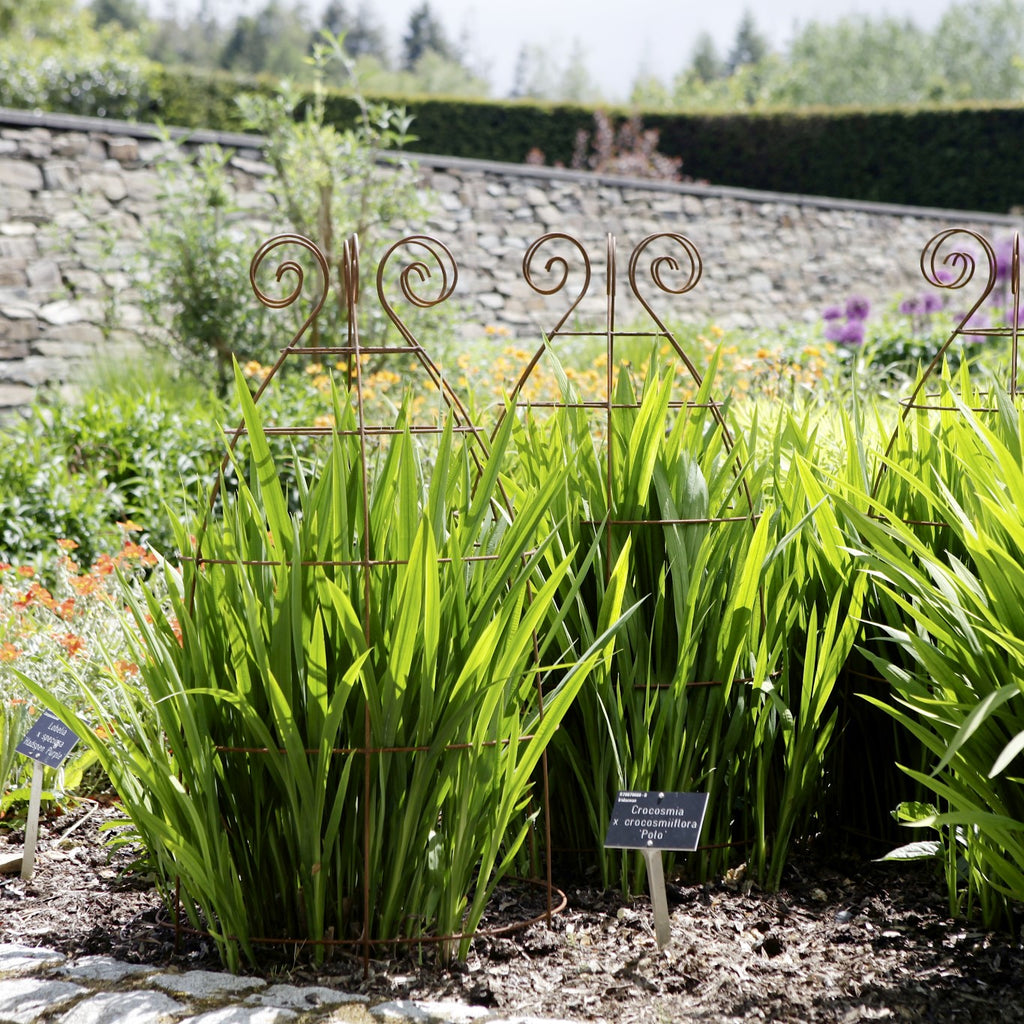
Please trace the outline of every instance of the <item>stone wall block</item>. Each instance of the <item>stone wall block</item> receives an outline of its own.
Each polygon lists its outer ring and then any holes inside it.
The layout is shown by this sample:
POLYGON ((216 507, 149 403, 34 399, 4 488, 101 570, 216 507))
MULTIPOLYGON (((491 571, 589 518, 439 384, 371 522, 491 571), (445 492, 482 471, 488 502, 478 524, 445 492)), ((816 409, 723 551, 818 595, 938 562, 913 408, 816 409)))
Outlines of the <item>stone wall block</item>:
POLYGON ((18 289, 27 286, 27 277, 24 260, 16 257, 0 257, 0 288, 8 289, 13 288, 18 289))
POLYGON ((139 145, 137 139, 118 136, 111 136, 106 139, 106 149, 108 157, 120 164, 135 164, 139 158, 139 145))
POLYGON ((40 336, 41 326, 36 319, 12 319, 0 314, 0 343, 16 343, 33 341, 40 336))
POLYGON ((57 191, 76 192, 78 183, 78 165, 72 160, 63 159, 61 160, 48 160, 43 163, 42 169, 45 188, 50 191, 57 191))
POLYGON ((51 259, 42 259, 28 264, 26 274, 29 286, 35 291, 51 293, 61 288, 63 284, 59 267, 56 261, 51 259))

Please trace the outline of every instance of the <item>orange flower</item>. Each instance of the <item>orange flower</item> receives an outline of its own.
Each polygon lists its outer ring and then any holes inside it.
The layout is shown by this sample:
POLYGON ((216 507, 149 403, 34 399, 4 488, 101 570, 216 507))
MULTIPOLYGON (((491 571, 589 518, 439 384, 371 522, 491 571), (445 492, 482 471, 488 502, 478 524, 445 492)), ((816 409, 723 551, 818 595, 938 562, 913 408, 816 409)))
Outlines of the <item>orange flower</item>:
POLYGON ((56 641, 61 645, 68 654, 72 657, 81 653, 85 650, 85 642, 83 638, 75 634, 69 633, 65 633, 55 637, 56 641))
POLYGON ((0 646, 0 662, 13 662, 22 654, 21 650, 11 643, 5 641, 0 646))
POLYGON ((77 542, 71 539, 65 538, 57 539, 57 544, 63 551, 71 551, 76 550, 79 546, 77 542))
POLYGON ((12 567, 10 563, 4 562, 0 562, 0 572, 9 570, 12 567))
POLYGON ((53 610, 56 608, 56 603, 50 592, 44 587, 37 583, 32 583, 29 588, 26 597, 36 600, 42 605, 48 609, 53 610))
POLYGON ((17 568, 17 574, 25 578, 32 578, 35 574, 35 570, 32 566, 22 565, 17 568))
POLYGON ((108 554, 101 554, 97 559, 92 572, 100 576, 107 576, 112 574, 115 570, 115 564, 113 558, 108 554))
POLYGON ((141 532, 143 528, 128 517, 126 520, 117 522, 117 526, 123 531, 127 533, 132 532, 141 532))
POLYGON ((57 607, 56 611, 59 617, 66 620, 74 616, 76 602, 74 597, 63 600, 57 607))
POLYGON ((114 663, 114 669, 119 678, 124 678, 127 676, 137 675, 139 672, 139 666, 133 662, 128 661, 124 659, 117 659, 114 663))
POLYGON ((93 594, 100 589, 100 583, 98 578, 92 575, 88 575, 70 579, 70 585, 79 595, 88 596, 93 594))

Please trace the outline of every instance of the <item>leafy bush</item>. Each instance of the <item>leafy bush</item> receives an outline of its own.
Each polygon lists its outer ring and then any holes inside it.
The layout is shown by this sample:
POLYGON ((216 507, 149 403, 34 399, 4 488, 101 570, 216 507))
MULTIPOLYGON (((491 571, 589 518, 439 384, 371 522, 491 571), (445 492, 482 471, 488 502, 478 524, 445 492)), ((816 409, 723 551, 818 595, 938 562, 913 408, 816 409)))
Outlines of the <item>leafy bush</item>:
MULTIPOLYGON (((39 710, 25 682, 42 688, 49 696, 83 712, 86 708, 70 679, 72 673, 102 697, 111 711, 110 718, 89 722, 99 742, 109 740, 109 726, 120 698, 132 699, 130 683, 140 669, 129 657, 129 646, 115 610, 123 592, 118 573, 126 580, 136 580, 156 562, 156 556, 123 532, 124 541, 115 555, 103 554, 91 569, 83 570, 74 560, 77 544, 65 537, 52 544, 46 577, 53 577, 52 590, 41 581, 45 577, 31 566, 0 563, 0 819, 10 814, 28 801, 32 762, 14 752, 39 710)), ((44 769, 45 798, 56 799, 79 792, 86 772, 97 760, 87 743, 78 747, 59 770, 44 769)))
POLYGON ((172 553, 174 541, 165 506, 180 510, 211 488, 223 450, 215 422, 217 409, 203 393, 150 390, 106 382, 88 388, 78 401, 67 402, 54 396, 40 396, 24 417, 7 424, 1 432, 5 442, 0 449, 0 559, 16 563, 46 562, 56 537, 75 541, 80 562, 90 566, 102 552, 116 549, 122 537, 120 522, 135 521, 142 527, 146 542, 165 554, 172 553))
MULTIPOLYGON (((249 434, 252 474, 225 503, 223 518, 199 535, 206 564, 166 572, 170 604, 158 592, 132 602, 134 645, 146 706, 114 708, 82 678, 78 681, 95 721, 119 717, 112 742, 98 743, 84 721, 37 685, 31 691, 83 733, 112 779, 154 862, 165 893, 179 886, 190 922, 209 929, 230 968, 256 958, 255 938, 344 939, 434 938, 473 932, 495 886, 515 862, 537 808, 531 799, 533 770, 581 684, 603 661, 623 593, 613 582, 602 610, 602 629, 589 649, 567 651, 555 599, 568 571, 568 559, 540 574, 545 548, 536 531, 561 480, 552 478, 519 497, 514 519, 500 512, 499 471, 510 432, 498 436, 474 489, 469 455, 449 426, 430 467, 419 463, 409 431, 396 436, 370 484, 365 508, 358 445, 352 436, 336 434, 292 515, 254 405, 238 379, 249 434), (367 578, 358 566, 369 550, 377 563, 367 578), (539 704, 538 672, 544 681, 543 715, 539 704)), ((466 954, 469 938, 443 945, 442 955, 466 954)), ((336 403, 337 423, 351 429, 354 412, 336 403)))
POLYGON ((1024 653, 1022 649, 1024 593, 1021 576, 1024 551, 1021 413, 1004 394, 997 394, 995 413, 976 413, 980 396, 962 374, 963 398, 945 392, 946 412, 919 411, 905 442, 886 463, 887 469, 916 500, 911 520, 881 501, 872 508, 875 516, 849 511, 861 537, 858 559, 886 597, 885 618, 876 628, 905 653, 901 663, 872 654, 872 660, 890 683, 891 694, 871 698, 912 736, 927 759, 923 767, 906 766, 906 774, 931 797, 932 807, 911 799, 900 809, 900 818, 916 828, 937 829, 944 854, 951 912, 977 914, 988 927, 1013 919, 1013 906, 1024 900, 1024 791, 1017 765, 1024 746, 1024 653), (942 527, 918 527, 922 512, 942 527), (921 466, 907 467, 907 449, 921 466))

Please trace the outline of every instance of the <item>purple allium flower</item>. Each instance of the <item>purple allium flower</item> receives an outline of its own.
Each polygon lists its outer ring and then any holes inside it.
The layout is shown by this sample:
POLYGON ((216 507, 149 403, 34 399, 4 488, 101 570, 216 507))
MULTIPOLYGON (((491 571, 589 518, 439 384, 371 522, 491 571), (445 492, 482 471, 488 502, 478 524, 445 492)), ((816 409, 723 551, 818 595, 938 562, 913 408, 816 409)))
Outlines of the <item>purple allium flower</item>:
MULTIPOLYGON (((964 326, 963 331, 968 332, 986 329, 990 326, 990 319, 988 315, 977 311, 964 326)), ((957 317, 958 320, 962 318, 964 314, 960 313, 957 317)))
POLYGON ((849 345, 859 345, 863 343, 864 337, 864 326, 863 319, 852 319, 843 326, 838 340, 840 344, 849 345))
POLYGON ((870 303, 868 299, 862 296, 851 296, 847 302, 846 307, 846 314, 849 319, 853 321, 862 321, 866 320, 870 312, 870 303))
POLYGON ((825 321, 834 321, 843 316, 843 312, 841 308, 837 306, 829 306, 823 311, 822 316, 825 321))
POLYGON ((921 312, 921 305, 918 299, 914 298, 903 299, 897 310, 902 314, 909 315, 914 315, 921 312))
POLYGON ((996 279, 1000 282, 1008 281, 1011 275, 1014 243, 1012 238, 1003 238, 994 245, 996 261, 996 279))
POLYGON ((923 299, 923 312, 929 314, 941 311, 944 305, 942 297, 934 294, 926 294, 923 299))
POLYGON ((840 342, 842 337, 843 332, 846 325, 838 320, 834 319, 826 323, 824 334, 826 340, 833 342, 840 342))

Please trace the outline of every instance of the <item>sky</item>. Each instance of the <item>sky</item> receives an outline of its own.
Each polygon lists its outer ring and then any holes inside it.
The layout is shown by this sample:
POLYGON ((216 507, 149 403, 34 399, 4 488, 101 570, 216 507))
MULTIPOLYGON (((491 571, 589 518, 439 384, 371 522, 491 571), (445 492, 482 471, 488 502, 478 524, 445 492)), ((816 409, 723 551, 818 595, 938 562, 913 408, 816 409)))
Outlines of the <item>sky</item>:
MULTIPOLYGON (((933 29, 954 0, 772 0, 758 3, 753 0, 502 0, 429 0, 431 9, 456 40, 466 29, 474 42, 480 67, 486 70, 495 96, 506 95, 512 83, 516 58, 523 43, 539 44, 565 62, 578 41, 590 74, 609 100, 625 99, 641 67, 667 82, 688 63, 695 41, 702 32, 709 32, 723 55, 728 52, 745 10, 750 10, 759 29, 779 48, 791 38, 796 27, 812 21, 835 22, 845 15, 891 16, 910 20, 922 28, 933 29)), ((400 39, 411 13, 423 0, 389 0, 374 5, 392 40, 400 39)))
MULTIPOLYGON (((888 16, 911 20, 921 28, 932 29, 955 0, 706 0, 439 0, 428 0, 430 7, 452 39, 459 42, 466 33, 473 46, 471 64, 491 82, 493 96, 507 95, 512 85, 516 60, 523 44, 537 44, 553 55, 560 71, 578 45, 590 74, 607 101, 625 100, 641 68, 668 82, 688 63, 697 37, 705 31, 711 34, 723 56, 728 52, 745 10, 751 10, 757 26, 777 48, 785 45, 797 28, 811 21, 834 22, 847 15, 888 16)), ((372 9, 386 30, 393 53, 397 53, 411 13, 423 0, 370 0, 372 9)), ((212 6, 223 18, 260 9, 263 0, 215 0, 212 6)), ((152 11, 167 6, 183 11, 197 7, 199 0, 148 0, 152 11)), ((306 0, 307 9, 315 15, 321 12, 327 0, 306 0)), ((362 0, 346 0, 350 11, 358 8, 362 0)))

